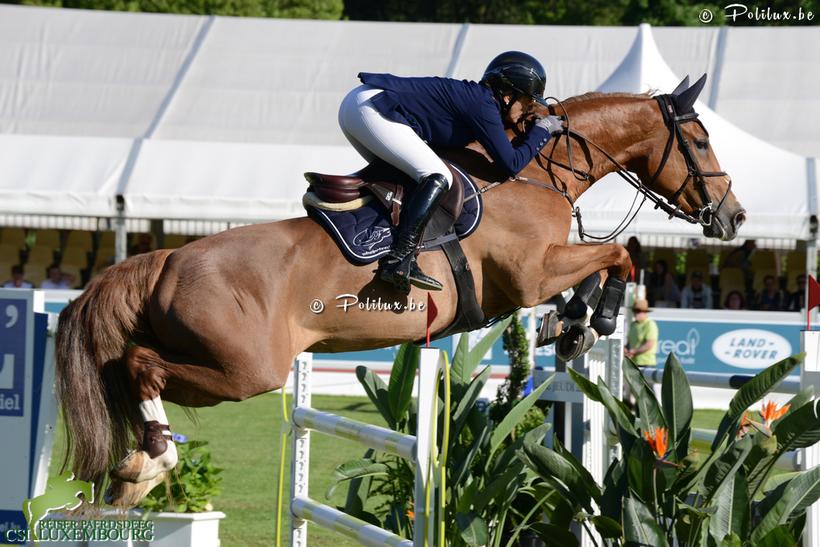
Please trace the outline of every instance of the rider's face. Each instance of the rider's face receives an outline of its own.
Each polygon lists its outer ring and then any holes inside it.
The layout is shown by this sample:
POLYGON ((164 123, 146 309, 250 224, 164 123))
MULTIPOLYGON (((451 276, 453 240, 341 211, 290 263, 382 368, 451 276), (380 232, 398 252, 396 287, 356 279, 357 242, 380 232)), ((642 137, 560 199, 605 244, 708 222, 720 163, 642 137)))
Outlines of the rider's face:
MULTIPOLYGON (((510 123, 516 123, 524 116, 532 112, 535 104, 534 100, 531 97, 523 96, 511 104, 505 120, 510 123)), ((509 97, 505 97, 505 101, 509 101, 512 98, 508 96, 509 97)))

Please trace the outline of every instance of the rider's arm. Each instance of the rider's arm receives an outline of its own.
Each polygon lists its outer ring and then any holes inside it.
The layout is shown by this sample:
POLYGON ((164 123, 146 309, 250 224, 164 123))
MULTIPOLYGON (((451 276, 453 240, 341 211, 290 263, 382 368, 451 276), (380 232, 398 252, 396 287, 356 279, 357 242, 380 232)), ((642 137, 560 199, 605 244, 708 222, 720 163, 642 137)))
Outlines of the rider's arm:
POLYGON ((492 98, 486 96, 485 100, 480 101, 477 109, 471 113, 469 120, 477 141, 482 144, 498 166, 506 173, 511 176, 517 175, 532 159, 550 139, 549 132, 537 126, 533 126, 522 141, 517 147, 513 147, 506 134, 499 111, 498 107, 492 98))

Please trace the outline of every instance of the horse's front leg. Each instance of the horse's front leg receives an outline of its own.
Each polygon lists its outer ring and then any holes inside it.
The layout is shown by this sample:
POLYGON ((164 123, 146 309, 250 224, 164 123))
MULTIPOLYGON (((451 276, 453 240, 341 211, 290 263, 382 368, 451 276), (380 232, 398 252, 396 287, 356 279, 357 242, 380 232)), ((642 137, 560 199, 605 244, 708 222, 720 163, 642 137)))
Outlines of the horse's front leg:
POLYGON ((561 337, 557 352, 567 358, 574 358, 588 350, 600 335, 608 335, 614 332, 619 311, 623 301, 626 276, 631 267, 630 257, 622 245, 605 245, 551 246, 544 255, 544 271, 546 275, 538 288, 537 300, 542 301, 570 287, 580 284, 561 315, 554 313, 545 316, 539 334, 539 344, 550 343, 561 337), (589 323, 591 329, 584 325, 589 306, 599 294, 598 301, 589 323))

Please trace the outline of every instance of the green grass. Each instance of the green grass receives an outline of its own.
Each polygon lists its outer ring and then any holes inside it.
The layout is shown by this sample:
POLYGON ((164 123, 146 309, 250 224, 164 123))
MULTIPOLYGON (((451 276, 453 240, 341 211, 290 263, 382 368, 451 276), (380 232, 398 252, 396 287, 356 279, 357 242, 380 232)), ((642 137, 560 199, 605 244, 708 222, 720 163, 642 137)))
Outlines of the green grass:
MULTIPOLYGON (((220 526, 220 536, 223 547, 244 546, 269 546, 275 544, 275 523, 282 417, 281 395, 268 394, 239 403, 222 403, 216 407, 197 409, 198 424, 192 423, 180 407, 166 403, 166 410, 174 432, 187 435, 190 440, 208 440, 214 464, 223 468, 221 493, 213 502, 214 509, 227 514, 220 526)), ((329 501, 324 494, 332 483, 332 472, 335 466, 350 459, 362 456, 365 449, 355 444, 313 432, 311 439, 310 494, 313 499, 333 506, 343 504, 346 488, 340 488, 329 501)), ((379 414, 366 398, 321 396, 313 395, 313 407, 365 422, 384 425, 379 414)), ((354 546, 359 544, 314 525, 308 525, 310 545, 339 547, 354 546)), ((289 545, 289 520, 287 504, 290 473, 290 440, 288 440, 285 462, 285 479, 282 532, 282 545, 289 545)), ((58 434, 50 471, 55 475, 63 458, 62 437, 58 434)))
MULTIPOLYGON (((282 422, 282 408, 280 394, 268 394, 239 403, 223 403, 217 406, 197 410, 198 423, 192 423, 180 407, 166 403, 166 410, 174 432, 187 435, 190 440, 208 441, 215 464, 223 468, 221 493, 213 502, 214 508, 227 514, 219 529, 223 547, 244 546, 267 546, 275 544, 276 503, 282 422)), ((315 500, 332 505, 343 505, 346 488, 340 488, 329 501, 324 494, 332 483, 332 471, 337 464, 363 455, 364 447, 313 432, 311 440, 310 494, 315 500)), ((364 422, 385 425, 380 415, 367 398, 322 396, 313 396, 313 407, 364 422)), ((309 525, 310 545, 334 547, 354 546, 359 544, 314 525, 309 525)), ((724 411, 712 410, 695 410, 693 428, 716 429, 724 411)), ((52 474, 56 474, 62 455, 62 438, 58 433, 51 469, 52 474)), ((283 508, 282 545, 289 545, 289 520, 286 502, 283 508)), ((290 443, 288 439, 285 461, 285 498, 289 496, 290 458, 290 443)), ((701 443, 694 446, 700 452, 709 452, 708 443, 701 443)))

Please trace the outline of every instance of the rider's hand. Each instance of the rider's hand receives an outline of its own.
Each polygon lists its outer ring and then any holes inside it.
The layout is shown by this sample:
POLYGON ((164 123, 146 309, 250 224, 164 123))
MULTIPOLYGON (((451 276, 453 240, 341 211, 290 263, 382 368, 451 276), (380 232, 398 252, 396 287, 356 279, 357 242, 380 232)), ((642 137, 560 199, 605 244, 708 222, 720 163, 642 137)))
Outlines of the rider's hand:
POLYGON ((535 125, 548 131, 552 137, 562 134, 564 130, 562 120, 558 116, 551 115, 538 119, 535 123, 535 125))

